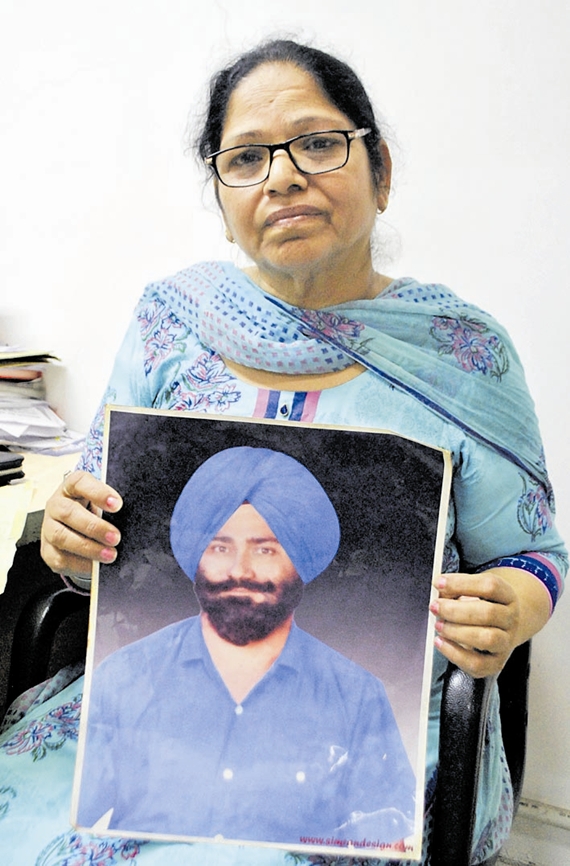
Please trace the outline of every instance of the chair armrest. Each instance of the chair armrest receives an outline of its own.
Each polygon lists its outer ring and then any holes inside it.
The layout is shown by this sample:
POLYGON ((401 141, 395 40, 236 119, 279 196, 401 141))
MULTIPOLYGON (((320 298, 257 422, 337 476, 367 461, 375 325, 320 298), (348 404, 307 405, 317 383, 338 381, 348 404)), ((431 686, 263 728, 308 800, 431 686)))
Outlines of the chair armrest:
POLYGON ((37 592, 29 599, 21 612, 14 632, 7 692, 7 706, 11 704, 13 700, 33 685, 42 682, 47 678, 51 653, 58 626, 70 615, 89 606, 89 596, 80 594, 58 583, 37 592))
POLYGON ((522 791, 525 765, 528 713, 528 700, 531 653, 531 640, 515 648, 498 678, 498 684, 500 696, 500 710, 501 726, 507 762, 509 767, 513 789, 514 811, 518 808, 522 791))
POLYGON ((434 824, 432 838, 432 866, 469 866, 471 853, 475 819, 475 811, 481 754, 483 748, 490 695, 495 678, 474 679, 450 663, 445 673, 440 718, 440 737, 437 788, 434 809, 434 824))

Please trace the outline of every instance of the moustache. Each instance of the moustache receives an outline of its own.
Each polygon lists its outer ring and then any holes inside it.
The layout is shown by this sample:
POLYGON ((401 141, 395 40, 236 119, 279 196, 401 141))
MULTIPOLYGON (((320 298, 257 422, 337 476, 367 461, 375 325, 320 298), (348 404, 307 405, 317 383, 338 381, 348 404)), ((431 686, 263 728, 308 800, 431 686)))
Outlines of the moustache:
POLYGON ((275 584, 271 581, 267 581, 261 582, 247 578, 239 579, 229 578, 220 582, 214 582, 202 577, 200 583, 207 592, 212 595, 217 595, 234 589, 243 588, 255 592, 270 594, 274 593, 276 589, 275 584))

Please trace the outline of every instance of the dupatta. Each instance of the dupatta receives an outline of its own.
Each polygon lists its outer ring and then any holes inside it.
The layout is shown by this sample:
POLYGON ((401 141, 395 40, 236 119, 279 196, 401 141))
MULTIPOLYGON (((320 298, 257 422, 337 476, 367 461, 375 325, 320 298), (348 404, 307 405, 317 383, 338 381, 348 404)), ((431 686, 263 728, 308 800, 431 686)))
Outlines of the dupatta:
POLYGON ((375 299, 354 301, 317 310, 296 308, 265 292, 232 263, 207 263, 192 267, 161 285, 163 298, 194 321, 201 342, 238 364, 283 373, 319 373, 343 369, 356 361, 402 391, 407 392, 435 413, 501 454, 539 481, 550 494, 539 428, 521 362, 506 330, 491 316, 473 304, 465 302, 442 284, 422 284, 411 278, 396 279, 375 299))

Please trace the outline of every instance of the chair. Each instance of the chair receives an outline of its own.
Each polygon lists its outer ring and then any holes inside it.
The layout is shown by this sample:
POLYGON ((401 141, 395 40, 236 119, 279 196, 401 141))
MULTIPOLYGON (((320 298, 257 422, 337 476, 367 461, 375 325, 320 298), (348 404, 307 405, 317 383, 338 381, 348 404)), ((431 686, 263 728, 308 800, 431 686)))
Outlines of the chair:
MULTIPOLYGON (((454 666, 449 664, 445 679, 442 702, 440 736, 440 758, 431 853, 433 866, 469 866, 474 824, 478 773, 485 732, 488 705, 494 678, 475 680, 454 666)), ((89 598, 59 585, 40 590, 27 603, 20 616, 14 636, 8 691, 10 701, 34 684, 43 681, 47 674, 57 633, 67 618, 81 610, 85 619, 80 628, 80 644, 84 658, 87 639, 87 617, 89 598)), ((512 777, 516 809, 521 795, 525 756, 530 642, 516 649, 498 679, 501 701, 501 722, 507 758, 512 777)), ((487 860, 484 866, 492 866, 497 856, 487 860)))
MULTIPOLYGON (((441 711, 438 783, 434 815, 434 830, 432 840, 432 858, 434 866, 469 866, 473 837, 477 787, 481 755, 483 747, 487 714, 494 678, 474 679, 450 664, 445 677, 441 711)), ((498 678, 501 705, 500 710, 502 734, 513 787, 515 811, 520 801, 525 764, 528 693, 528 682, 530 667, 530 641, 516 648, 498 678)), ((484 862, 483 866, 492 866, 499 859, 497 854, 484 862)))
POLYGON ((32 686, 43 681, 51 674, 65 665, 85 658, 87 639, 89 596, 73 591, 59 583, 42 588, 29 598, 19 615, 14 632, 7 688, 7 707, 17 697, 32 686))

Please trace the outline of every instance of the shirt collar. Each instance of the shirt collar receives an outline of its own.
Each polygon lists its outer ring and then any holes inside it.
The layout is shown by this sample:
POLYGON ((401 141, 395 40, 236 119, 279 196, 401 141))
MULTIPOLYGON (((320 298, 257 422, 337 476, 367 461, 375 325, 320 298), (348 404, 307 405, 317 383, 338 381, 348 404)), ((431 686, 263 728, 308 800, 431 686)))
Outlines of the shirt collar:
MULTIPOLYGON (((212 662, 204 640, 201 624, 200 615, 186 619, 187 626, 184 637, 180 657, 183 662, 204 661, 212 662)), ((305 632, 298 627, 294 621, 284 647, 279 656, 273 664, 273 668, 280 666, 288 667, 300 672, 306 658, 305 643, 305 632)))

